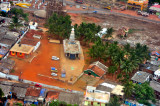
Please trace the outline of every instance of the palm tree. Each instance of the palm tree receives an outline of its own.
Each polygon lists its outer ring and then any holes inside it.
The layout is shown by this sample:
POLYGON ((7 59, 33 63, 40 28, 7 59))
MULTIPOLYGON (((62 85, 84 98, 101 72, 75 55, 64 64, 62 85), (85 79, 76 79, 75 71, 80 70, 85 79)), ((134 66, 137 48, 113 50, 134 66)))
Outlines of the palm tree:
POLYGON ((114 31, 113 27, 110 28, 107 28, 107 29, 106 33, 104 37, 108 39, 110 36, 111 38, 114 31))
POLYGON ((112 78, 114 74, 117 70, 117 66, 109 66, 108 70, 109 71, 107 72, 112 74, 112 78))
POLYGON ((118 97, 116 96, 115 96, 111 98, 109 104, 106 105, 108 106, 120 106, 121 104, 118 97))
POLYGON ((134 91, 134 85, 132 81, 127 81, 124 85, 124 89, 123 89, 125 94, 125 98, 129 98, 132 94, 134 91))

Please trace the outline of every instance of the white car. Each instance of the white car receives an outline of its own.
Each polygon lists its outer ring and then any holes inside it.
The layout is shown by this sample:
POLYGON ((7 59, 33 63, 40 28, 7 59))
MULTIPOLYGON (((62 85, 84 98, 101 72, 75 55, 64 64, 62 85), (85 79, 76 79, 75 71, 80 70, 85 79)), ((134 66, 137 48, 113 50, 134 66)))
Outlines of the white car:
POLYGON ((52 56, 52 60, 58 60, 60 59, 56 56, 52 56))
POLYGON ((57 74, 55 73, 51 73, 51 76, 57 76, 57 74))
POLYGON ((84 7, 83 5, 83 9, 86 9, 85 5, 84 7))

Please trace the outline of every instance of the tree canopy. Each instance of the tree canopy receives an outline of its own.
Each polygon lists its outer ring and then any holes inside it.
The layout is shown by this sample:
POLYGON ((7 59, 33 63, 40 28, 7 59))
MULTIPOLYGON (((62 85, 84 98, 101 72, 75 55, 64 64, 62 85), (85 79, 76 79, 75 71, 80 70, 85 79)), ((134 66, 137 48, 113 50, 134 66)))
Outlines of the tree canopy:
POLYGON ((116 96, 115 96, 111 98, 109 104, 108 102, 107 106, 120 106, 121 104, 118 97, 116 96))
POLYGON ((49 103, 49 106, 79 106, 77 104, 71 105, 73 104, 67 104, 67 103, 63 101, 59 101, 57 100, 55 101, 51 101, 53 102, 49 103))
POLYGON ((12 8, 10 12, 12 16, 12 20, 10 24, 10 29, 16 29, 17 30, 21 25, 22 27, 22 20, 26 21, 27 23, 28 21, 28 14, 26 13, 24 13, 23 9, 12 8))
POLYGON ((144 104, 148 106, 150 106, 150 103, 147 101, 151 100, 154 104, 156 102, 155 100, 155 96, 154 91, 149 85, 147 82, 142 84, 137 84, 130 81, 128 81, 125 85, 124 83, 124 88, 125 98, 132 98, 136 100, 140 103, 144 104))
POLYGON ((59 15, 55 13, 48 19, 47 25, 46 23, 46 28, 47 26, 49 30, 47 31, 51 34, 57 35, 61 38, 69 38, 72 26, 71 25, 71 20, 69 15, 63 16, 59 15))
POLYGON ((87 42, 95 42, 98 38, 99 40, 99 37, 95 35, 100 31, 101 31, 101 26, 98 25, 98 26, 94 23, 86 23, 82 22, 79 26, 76 24, 74 26, 75 30, 75 34, 76 38, 81 39, 79 40, 84 40, 85 42, 89 41, 87 42))
POLYGON ((0 97, 4 96, 4 94, 1 88, 0 89, 0 97))
POLYGON ((109 73, 115 74, 114 73, 118 70, 120 70, 120 75, 118 76, 117 77, 124 81, 127 81, 122 79, 125 78, 129 79, 128 73, 129 74, 131 73, 138 68, 140 63, 144 62, 145 60, 150 59, 150 55, 149 54, 150 52, 147 46, 146 45, 142 45, 138 43, 135 47, 130 47, 129 43, 123 46, 119 46, 117 42, 109 43, 107 42, 103 43, 102 40, 98 40, 97 38, 97 40, 93 46, 89 49, 88 53, 91 58, 101 61, 105 62, 109 59, 111 62, 109 69, 109 73), (117 66, 117 70, 116 68, 117 66))

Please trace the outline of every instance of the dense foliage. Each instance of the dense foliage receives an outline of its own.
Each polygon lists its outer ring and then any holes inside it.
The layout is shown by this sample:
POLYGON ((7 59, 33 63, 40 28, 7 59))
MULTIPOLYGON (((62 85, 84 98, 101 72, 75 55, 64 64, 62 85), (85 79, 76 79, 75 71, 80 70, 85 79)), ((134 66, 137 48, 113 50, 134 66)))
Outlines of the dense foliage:
POLYGON ((48 20, 47 25, 46 23, 46 28, 47 26, 49 30, 47 31, 51 34, 57 35, 61 38, 69 38, 72 26, 71 25, 71 20, 69 15, 64 16, 58 15, 54 13, 48 20))
POLYGON ((109 106, 120 106, 121 104, 118 97, 117 96, 113 96, 115 97, 110 98, 110 102, 106 105, 109 106))
POLYGON ((132 98, 136 99, 139 103, 146 104, 144 105, 150 106, 150 102, 149 104, 148 100, 152 100, 153 103, 157 102, 155 101, 155 97, 154 90, 150 87, 148 83, 139 84, 133 83, 130 81, 130 82, 128 81, 124 86, 125 99, 126 98, 132 98))
POLYGON ((12 8, 10 12, 12 16, 12 20, 10 24, 10 29, 16 29, 17 30, 21 25, 22 27, 22 20, 26 21, 27 23, 28 21, 28 14, 24 13, 23 9, 12 8))
POLYGON ((98 26, 94 23, 86 23, 82 22, 79 26, 76 24, 74 26, 75 30, 75 34, 76 38, 81 39, 79 40, 84 40, 86 42, 95 42, 98 38, 99 40, 99 37, 95 35, 100 31, 101 31, 101 26, 98 26))
POLYGON ((66 102, 62 101, 61 101, 55 100, 57 101, 53 101, 48 105, 51 106, 79 106, 77 104, 71 105, 73 104, 67 104, 66 102))
POLYGON ((88 53, 91 58, 101 61, 106 62, 108 59, 111 63, 110 62, 109 72, 110 73, 114 74, 115 73, 119 70, 120 72, 118 73, 120 73, 117 77, 122 80, 124 81, 126 81, 122 79, 125 78, 129 79, 129 77, 128 75, 138 68, 140 63, 144 62, 146 60, 150 59, 149 51, 147 46, 146 45, 142 45, 138 43, 135 47, 130 47, 130 45, 128 44, 124 45, 123 47, 118 45, 118 43, 116 42, 110 43, 106 42, 105 45, 101 40, 97 40, 93 46, 89 49, 88 53))

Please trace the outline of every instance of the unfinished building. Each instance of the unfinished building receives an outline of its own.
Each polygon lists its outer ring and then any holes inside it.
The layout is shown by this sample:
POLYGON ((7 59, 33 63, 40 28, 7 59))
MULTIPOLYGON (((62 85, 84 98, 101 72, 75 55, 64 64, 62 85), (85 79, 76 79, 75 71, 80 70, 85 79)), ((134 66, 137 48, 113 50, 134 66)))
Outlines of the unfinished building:
POLYGON ((47 19, 51 16, 52 16, 53 13, 56 13, 60 15, 64 15, 65 14, 63 4, 63 0, 48 0, 47 8, 46 12, 47 10, 46 19, 47 19))
POLYGON ((76 40, 75 39, 74 29, 73 27, 70 35, 70 38, 68 39, 63 40, 64 52, 67 58, 68 56, 70 59, 74 59, 79 58, 79 54, 81 53, 80 46, 80 42, 76 40))

